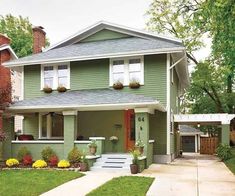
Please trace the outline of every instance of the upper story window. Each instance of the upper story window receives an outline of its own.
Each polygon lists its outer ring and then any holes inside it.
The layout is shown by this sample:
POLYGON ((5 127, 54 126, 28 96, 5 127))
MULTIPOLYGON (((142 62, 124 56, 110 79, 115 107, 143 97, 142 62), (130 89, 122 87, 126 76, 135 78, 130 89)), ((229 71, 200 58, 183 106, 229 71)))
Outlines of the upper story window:
POLYGON ((125 85, 129 85, 129 83, 133 81, 137 81, 141 84, 143 85, 144 83, 144 68, 143 57, 130 57, 128 58, 111 59, 110 62, 110 86, 114 84, 116 82, 121 82, 125 85))
POLYGON ((69 89, 70 87, 70 68, 69 64, 56 64, 54 65, 42 65, 41 70, 41 89, 42 89, 46 86, 53 88, 51 89, 55 89, 59 86, 63 86, 69 89))

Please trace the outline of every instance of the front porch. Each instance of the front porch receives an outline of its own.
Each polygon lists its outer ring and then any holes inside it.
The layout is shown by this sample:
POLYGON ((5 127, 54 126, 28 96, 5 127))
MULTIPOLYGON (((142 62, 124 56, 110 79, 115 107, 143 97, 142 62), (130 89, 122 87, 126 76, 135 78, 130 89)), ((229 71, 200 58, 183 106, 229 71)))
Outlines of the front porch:
MULTIPOLYGON (((11 114, 24 116, 23 128, 22 133, 26 135, 32 135, 34 139, 32 140, 15 140, 15 134, 12 127, 13 123, 5 123, 5 130, 7 130, 9 135, 8 139, 4 144, 4 158, 15 157, 20 147, 25 146, 31 151, 34 159, 38 159, 41 158, 41 150, 47 146, 50 146, 57 154, 60 159, 66 159, 68 154, 76 145, 80 151, 83 151, 88 154, 88 149, 87 145, 93 140, 96 140, 98 146, 97 151, 97 155, 101 155, 107 153, 127 153, 134 147, 135 141, 142 140, 145 145, 143 156, 147 156, 147 165, 150 165, 153 161, 155 139, 158 131, 158 126, 159 124, 164 125, 164 120, 158 119, 158 124, 156 126, 156 118, 159 118, 164 113, 157 110, 164 108, 157 102, 153 103, 153 101, 149 102, 144 101, 143 103, 135 101, 135 104, 131 103, 117 103, 110 105, 105 104, 89 105, 70 106, 66 108, 62 105, 46 107, 48 106, 17 106, 10 108, 11 114), (117 143, 110 141, 110 136, 116 136, 118 139, 117 143)), ((135 95, 136 100, 144 97, 135 95)), ((124 93, 125 99, 129 100, 125 97, 130 94, 124 93)), ((60 95, 61 96, 68 94, 70 92, 60 95)), ((51 95, 51 97, 56 95, 51 95)))

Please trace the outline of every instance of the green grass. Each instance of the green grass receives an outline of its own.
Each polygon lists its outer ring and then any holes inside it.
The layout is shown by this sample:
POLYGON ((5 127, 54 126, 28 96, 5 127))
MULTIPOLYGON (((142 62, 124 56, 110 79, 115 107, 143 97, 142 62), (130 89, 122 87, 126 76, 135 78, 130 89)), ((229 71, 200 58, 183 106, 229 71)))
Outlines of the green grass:
POLYGON ((50 190, 66 182, 77 178, 83 176, 83 174, 77 172, 71 171, 67 171, 45 170, 0 170, 0 195, 3 196, 11 196, 15 195, 20 196, 31 196, 38 195, 45 192, 50 190))
POLYGON ((109 196, 113 195, 118 196, 145 196, 148 190, 154 179, 154 178, 145 177, 129 176, 126 176, 122 177, 114 178, 98 188, 89 193, 87 196, 109 196))
POLYGON ((225 161, 226 166, 235 174, 235 148, 233 148, 232 151, 233 157, 230 159, 225 161))

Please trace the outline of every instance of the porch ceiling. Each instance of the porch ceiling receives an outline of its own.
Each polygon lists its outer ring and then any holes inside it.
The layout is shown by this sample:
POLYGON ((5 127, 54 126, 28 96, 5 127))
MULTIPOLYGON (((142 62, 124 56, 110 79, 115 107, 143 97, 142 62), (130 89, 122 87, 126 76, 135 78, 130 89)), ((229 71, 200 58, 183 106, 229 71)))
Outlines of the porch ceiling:
POLYGON ((66 110, 89 111, 114 110, 118 110, 140 108, 147 108, 154 109, 165 112, 165 108, 160 102, 155 99, 151 97, 147 97, 142 95, 138 95, 109 89, 92 89, 94 90, 89 90, 69 91, 64 93, 52 94, 47 96, 16 102, 8 108, 9 112, 16 113, 22 113, 50 111, 62 111, 66 110))

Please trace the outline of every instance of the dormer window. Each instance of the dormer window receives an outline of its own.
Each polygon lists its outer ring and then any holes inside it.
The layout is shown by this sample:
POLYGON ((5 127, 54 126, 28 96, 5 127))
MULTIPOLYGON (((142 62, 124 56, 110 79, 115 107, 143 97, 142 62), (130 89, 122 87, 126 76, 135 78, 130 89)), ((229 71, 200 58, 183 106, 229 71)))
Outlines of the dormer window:
POLYGON ((70 68, 69 63, 60 63, 62 64, 48 65, 42 65, 41 68, 41 89, 42 89, 47 86, 47 87, 51 87, 53 89, 57 89, 58 86, 63 86, 67 88, 68 90, 70 87, 70 68))
POLYGON ((111 59, 110 62, 110 86, 117 82, 120 82, 127 86, 130 82, 135 81, 139 82, 142 86, 144 83, 144 67, 143 58, 142 56, 140 57, 131 57, 127 58, 111 59))

